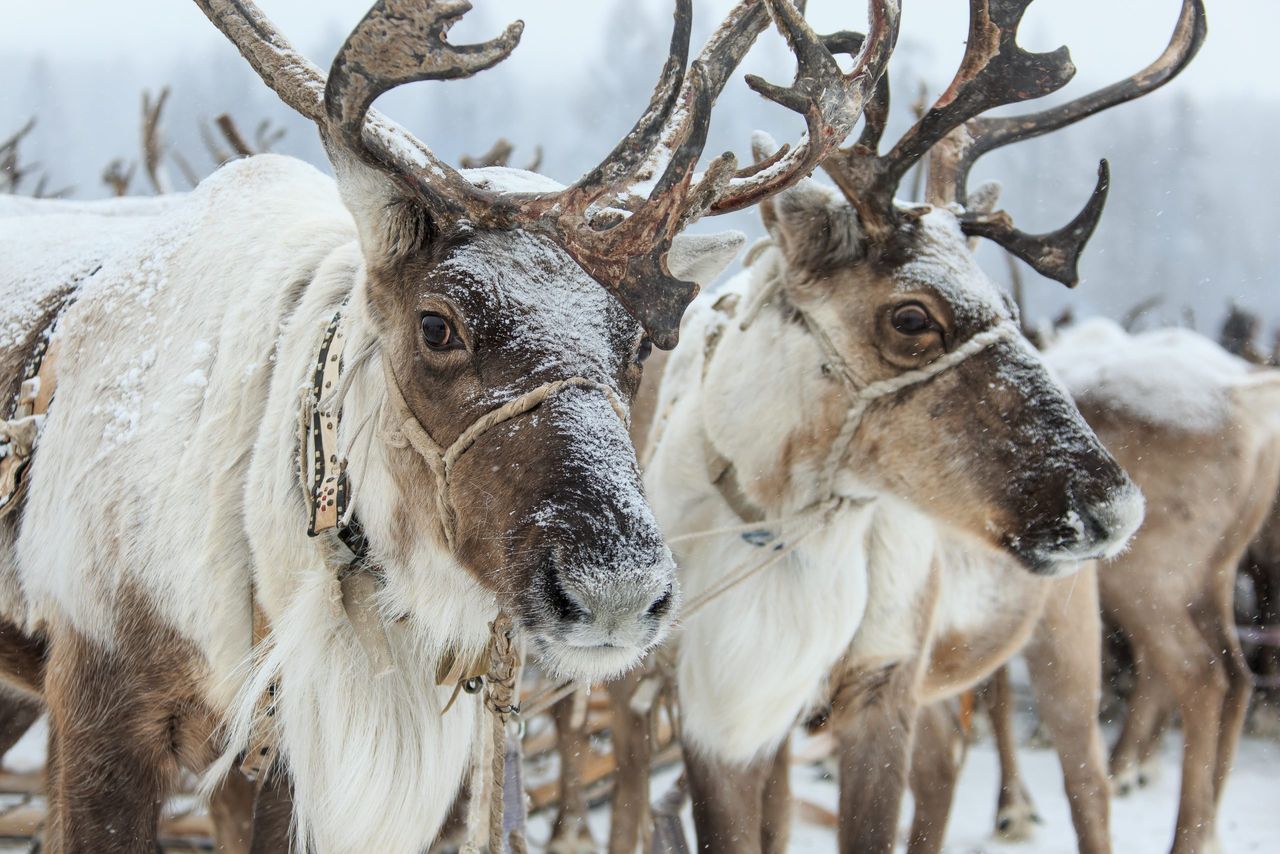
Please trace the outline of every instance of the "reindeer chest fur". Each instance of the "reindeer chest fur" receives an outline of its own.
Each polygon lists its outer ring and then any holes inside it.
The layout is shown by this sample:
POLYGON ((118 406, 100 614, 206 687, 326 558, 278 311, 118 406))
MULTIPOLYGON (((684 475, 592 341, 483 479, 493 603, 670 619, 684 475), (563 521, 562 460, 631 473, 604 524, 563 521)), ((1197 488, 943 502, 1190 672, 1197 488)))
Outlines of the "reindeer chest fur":
MULTIPOLYGON (((824 677, 852 637, 866 601, 864 541, 869 513, 864 505, 847 507, 775 565, 707 601, 688 617, 681 635, 678 668, 684 737, 699 749, 728 760, 744 762, 777 746, 798 718, 815 700, 824 677), (761 655, 758 638, 769 637, 768 655, 761 655)), ((685 602, 695 602, 736 569, 767 558, 770 550, 785 547, 785 529, 765 540, 745 533, 680 541, 682 534, 738 525, 743 521, 723 493, 708 481, 710 445, 705 437, 702 340, 715 318, 706 300, 697 303, 684 333, 690 344, 677 350, 665 373, 653 454, 647 468, 646 486, 665 533, 674 546, 685 602)), ((747 426, 771 437, 772 424, 755 422, 747 426)))

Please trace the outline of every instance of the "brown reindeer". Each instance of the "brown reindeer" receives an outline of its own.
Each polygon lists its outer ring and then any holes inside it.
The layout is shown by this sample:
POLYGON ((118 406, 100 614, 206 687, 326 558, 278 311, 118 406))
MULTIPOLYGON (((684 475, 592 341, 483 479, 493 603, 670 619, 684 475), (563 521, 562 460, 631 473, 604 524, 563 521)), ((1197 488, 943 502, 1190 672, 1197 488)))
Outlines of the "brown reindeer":
MULTIPOLYGON (((1065 332, 1045 355, 1057 367, 1091 425, 1139 485, 1147 499, 1146 519, 1127 551, 1098 568, 1101 610, 1125 633, 1133 647, 1138 672, 1124 727, 1110 759, 1115 785, 1130 790, 1174 707, 1182 714, 1185 739, 1182 788, 1173 851, 1184 853, 1216 850, 1215 819, 1248 703, 1250 678, 1234 628, 1234 570, 1270 514, 1280 471, 1280 372, 1252 369, 1194 333, 1176 329, 1130 336, 1109 323, 1095 321, 1065 332)), ((1060 627, 1058 641, 1046 645, 1038 639, 1055 631, 1055 611, 1065 598, 1062 590, 1050 597, 1047 617, 1024 652, 1041 712, 1062 762, 1074 816, 1083 797, 1072 781, 1072 769, 1096 767, 1101 757, 1061 734, 1097 725, 1099 610, 1080 609, 1060 627)), ((1007 695, 1007 676, 997 675, 990 705, 1002 769, 997 831, 1015 838, 1026 837, 1033 808, 1018 774, 1007 695)), ((931 784, 912 789, 944 825, 949 795, 931 784)), ((951 751, 923 743, 921 762, 944 767, 951 751)), ((953 777, 958 769, 951 765, 942 775, 953 777)), ((1081 851, 1091 849, 1081 833, 1081 851)))
MULTIPOLYGON (((1203 39, 1203 8, 1187 0, 1169 48, 1150 68, 1106 89, 1031 116, 974 118, 991 107, 1050 93, 1071 77, 1065 51, 1030 55, 1016 45, 1016 27, 1027 4, 974 2, 968 51, 956 78, 936 104, 885 154, 877 154, 888 97, 883 85, 860 140, 823 164, 842 194, 804 184, 761 207, 771 244, 752 253, 753 265, 722 294, 695 305, 685 333, 697 342, 674 353, 664 375, 645 482, 660 520, 674 540, 686 593, 702 611, 687 605, 676 666, 687 774, 700 846, 710 850, 777 851, 786 837, 785 776, 777 773, 785 737, 841 654, 851 652, 835 692, 846 763, 840 817, 840 845, 847 851, 887 851, 893 842, 918 704, 931 691, 928 646, 939 627, 965 628, 946 592, 966 589, 965 572, 994 573, 999 568, 948 546, 932 565, 934 522, 1004 551, 1023 569, 1050 575, 1120 547, 1140 518, 1139 505, 1058 384, 1035 380, 1042 368, 1021 336, 988 350, 993 324, 1016 326, 1005 295, 990 287, 972 260, 967 237, 991 237, 1042 273, 1073 284, 1078 254, 1100 215, 1106 176, 1076 221, 1048 236, 1018 233, 1006 214, 987 211, 990 192, 965 193, 965 178, 976 157, 997 147, 1051 131, 1150 91, 1183 69, 1203 39), (931 197, 951 204, 908 208, 892 200, 907 170, 943 139, 958 147, 951 174, 933 173, 931 197), (832 492, 849 500, 834 507, 832 521, 812 529, 781 520, 804 515, 832 492), (760 561, 760 546, 787 549, 772 567, 750 576, 735 573, 760 561), (704 532, 730 531, 747 529, 739 539, 704 532)), ((1014 594, 1007 629, 988 638, 989 649, 939 664, 940 681, 972 683, 1012 652, 1037 623, 1014 594)), ((1104 811, 1100 846, 1105 846, 1105 775, 1098 741, 1089 808, 1104 811)), ((1009 585, 1002 575, 978 589, 998 591, 1045 584, 1029 575, 1009 585)), ((632 850, 636 840, 613 834, 618 850, 632 850)), ((1088 568, 1073 587, 1089 591, 1088 568)), ((1086 593, 1073 606, 1088 608, 1086 593)))

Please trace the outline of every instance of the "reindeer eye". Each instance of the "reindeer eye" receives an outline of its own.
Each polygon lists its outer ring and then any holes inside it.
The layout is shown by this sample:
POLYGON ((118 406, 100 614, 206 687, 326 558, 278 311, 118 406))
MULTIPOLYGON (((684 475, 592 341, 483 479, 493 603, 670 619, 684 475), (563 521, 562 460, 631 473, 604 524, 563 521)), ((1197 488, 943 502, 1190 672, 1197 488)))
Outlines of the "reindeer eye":
POLYGON ((634 358, 635 364, 642 364, 651 356, 653 345, 651 340, 647 335, 642 337, 637 347, 634 358))
POLYGON ((914 303, 910 303, 897 307, 893 312, 891 321, 895 330, 906 335, 920 335, 932 329, 934 325, 931 317, 924 307, 914 303))
POLYGON ((434 350, 444 350, 460 348, 464 346, 448 320, 440 314, 432 313, 422 314, 421 325, 424 340, 428 347, 434 350))

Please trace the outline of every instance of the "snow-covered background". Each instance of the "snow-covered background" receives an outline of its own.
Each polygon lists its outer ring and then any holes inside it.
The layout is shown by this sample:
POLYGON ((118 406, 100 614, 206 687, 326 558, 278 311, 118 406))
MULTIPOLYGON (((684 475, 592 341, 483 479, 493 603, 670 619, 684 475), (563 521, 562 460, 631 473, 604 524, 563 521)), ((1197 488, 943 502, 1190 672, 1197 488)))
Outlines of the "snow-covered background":
MULTIPOLYGON (((1168 88, 1053 135, 994 153, 975 168, 973 183, 996 177, 1006 185, 1004 205, 1029 232, 1057 228, 1074 214, 1091 190, 1100 156, 1113 162, 1113 189, 1100 227, 1082 264, 1085 281, 1074 294, 1027 271, 1030 314, 1044 317, 1071 303, 1080 317, 1103 312, 1116 318, 1151 296, 1164 297, 1145 322, 1191 322, 1214 336, 1229 300, 1237 300, 1280 326, 1280 301, 1275 299, 1280 223, 1280 173, 1270 161, 1280 128, 1280 78, 1270 66, 1280 14, 1275 0, 1210 0, 1208 42, 1190 68, 1168 88)), ((34 115, 39 119, 29 152, 44 165, 54 186, 70 186, 80 198, 106 194, 99 174, 112 157, 137 158, 140 94, 169 84, 173 90, 163 127, 174 146, 201 171, 212 168, 197 128, 225 110, 248 132, 264 117, 289 130, 276 149, 321 162, 315 131, 284 108, 191 2, 168 0, 92 3, 81 0, 7 1, 0 12, 0 139, 34 115)), ((457 42, 488 38, 517 16, 528 23, 523 41, 509 61, 468 81, 412 85, 387 96, 380 105, 450 160, 484 151, 500 135, 518 145, 512 164, 521 165, 538 144, 546 150, 545 173, 569 181, 602 158, 642 110, 665 53, 671 6, 664 0, 537 3, 479 0, 455 32, 457 42)), ((1022 42, 1037 51, 1068 44, 1080 74, 1061 94, 1068 98, 1127 75, 1148 64, 1168 42, 1179 0, 1037 0, 1025 17, 1022 42)), ((922 81, 933 96, 945 86, 963 50, 968 5, 958 0, 908 0, 891 74, 896 98, 890 137, 903 128, 922 81)), ((367 0, 260 0, 260 5, 290 38, 323 67, 367 6, 367 0)), ((765 128, 781 139, 798 134, 801 122, 750 92, 738 77, 725 94, 713 124, 709 153, 731 149, 746 158, 751 129, 765 128)), ((865 4, 856 0, 810 0, 810 16, 820 30, 865 28, 865 4)), ((772 31, 764 36, 744 69, 784 83, 792 69, 783 43, 772 31)), ((733 0, 699 0, 695 4, 695 45, 717 21, 733 0)), ((987 245, 981 257, 994 278, 1007 278, 1004 258, 987 245)), ((757 217, 749 212, 729 218, 733 226, 759 232, 757 217)))

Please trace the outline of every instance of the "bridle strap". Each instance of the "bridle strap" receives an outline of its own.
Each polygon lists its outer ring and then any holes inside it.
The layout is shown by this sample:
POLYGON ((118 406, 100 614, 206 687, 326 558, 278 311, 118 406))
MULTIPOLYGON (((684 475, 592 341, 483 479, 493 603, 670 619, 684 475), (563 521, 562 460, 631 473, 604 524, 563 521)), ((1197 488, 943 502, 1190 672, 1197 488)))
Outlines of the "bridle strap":
MULTIPOLYGON (((803 319, 810 334, 824 354, 823 370, 840 376, 850 402, 840 429, 829 450, 820 475, 818 495, 812 502, 793 516, 831 518, 830 509, 849 499, 837 495, 835 481, 866 410, 877 400, 926 382, 1001 341, 1014 340, 1022 333, 1011 320, 1001 320, 966 340, 962 345, 923 366, 882 380, 862 385, 821 323, 808 312, 793 306, 803 319)), ((728 528, 734 530, 769 526, 770 522, 745 496, 737 480, 734 464, 716 448, 704 423, 703 436, 709 480, 732 510, 745 524, 728 528)), ((747 330, 767 303, 780 291, 781 271, 775 271, 755 293, 748 295, 739 330, 747 330)), ((705 381, 712 358, 716 355, 728 316, 722 312, 722 322, 708 326, 702 374, 705 381)), ((697 532, 688 538, 699 538, 711 532, 697 532)))
MULTIPOLYGON (((315 536, 326 530, 338 529, 340 534, 351 522, 347 509, 350 497, 346 458, 338 452, 338 426, 341 415, 341 394, 333 394, 343 380, 343 353, 347 340, 344 299, 325 329, 311 376, 311 386, 305 390, 299 412, 300 428, 300 481, 309 513, 308 535, 315 536)), ((395 447, 412 447, 426 463, 433 476, 438 514, 447 545, 455 550, 457 519, 450 492, 452 468, 486 431, 537 408, 551 396, 571 386, 602 392, 624 427, 630 423, 627 409, 612 387, 578 375, 546 382, 487 412, 466 427, 452 443, 444 447, 430 435, 408 405, 387 356, 381 358, 387 398, 382 431, 385 442, 395 447)))
POLYGON ((811 315, 801 311, 802 316, 814 335, 830 364, 836 368, 850 395, 850 404, 839 432, 830 449, 823 468, 821 493, 825 501, 834 495, 835 478, 852 442, 863 415, 874 401, 928 381, 1001 341, 1014 339, 1021 334, 1016 325, 1007 320, 1002 320, 969 338, 959 347, 918 368, 862 386, 857 386, 850 369, 830 338, 811 315))
POLYGON ((384 430, 384 438, 391 446, 412 447, 427 464, 435 480, 437 508, 446 540, 451 550, 456 547, 456 513, 451 500, 451 476, 453 468, 459 459, 485 432, 507 421, 528 413, 562 390, 575 387, 598 391, 604 394, 614 412, 625 427, 629 420, 627 410, 611 387, 578 375, 546 382, 483 414, 470 425, 447 447, 443 447, 426 430, 406 402, 388 359, 384 357, 382 361, 387 394, 387 419, 384 430))

